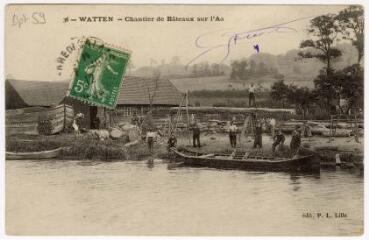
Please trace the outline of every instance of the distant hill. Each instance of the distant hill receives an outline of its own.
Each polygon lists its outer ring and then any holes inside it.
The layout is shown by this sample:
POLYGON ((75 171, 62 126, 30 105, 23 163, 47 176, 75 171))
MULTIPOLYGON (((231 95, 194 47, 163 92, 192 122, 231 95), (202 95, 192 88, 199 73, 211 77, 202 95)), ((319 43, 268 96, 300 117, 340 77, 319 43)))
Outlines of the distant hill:
MULTIPOLYGON (((208 76, 199 70, 198 68, 213 69, 213 64, 203 63, 192 65, 188 68, 181 64, 164 64, 153 66, 149 66, 141 67, 132 72, 132 76, 151 77, 155 72, 159 71, 161 76, 171 79, 173 83, 179 90, 184 91, 189 90, 189 91, 206 89, 210 90, 239 89, 244 89, 252 82, 256 84, 260 84, 262 88, 268 88, 277 80, 275 74, 266 74, 262 76, 251 77, 246 80, 230 80, 231 66, 222 64, 221 71, 225 74, 221 76, 208 76), (201 76, 194 77, 194 69, 197 69, 197 73, 201 76)), ((274 69, 278 74, 282 74, 287 84, 291 83, 296 85, 310 87, 314 86, 314 78, 318 75, 320 70, 324 67, 323 63, 316 59, 301 59, 298 55, 299 49, 294 49, 280 55, 276 55, 265 53, 256 53, 247 58, 248 64, 252 61, 258 66, 261 62, 267 69, 274 69)), ((337 46, 342 52, 342 56, 337 59, 333 62, 334 69, 341 69, 349 65, 356 63, 357 55, 357 49, 348 43, 342 43, 337 46)))
MULTIPOLYGON (((301 59, 298 55, 299 49, 294 49, 289 51, 282 55, 274 55, 266 53, 259 53, 251 55, 248 59, 248 61, 253 61, 258 65, 261 61, 268 67, 277 69, 277 71, 285 76, 285 81, 289 83, 311 87, 313 86, 313 82, 314 78, 318 75, 320 70, 324 67, 323 63, 316 59, 301 59)), ((342 56, 337 59, 333 62, 333 67, 336 69, 341 69, 345 67, 356 63, 357 55, 357 51, 355 47, 347 43, 337 45, 337 47, 342 51, 342 56)))

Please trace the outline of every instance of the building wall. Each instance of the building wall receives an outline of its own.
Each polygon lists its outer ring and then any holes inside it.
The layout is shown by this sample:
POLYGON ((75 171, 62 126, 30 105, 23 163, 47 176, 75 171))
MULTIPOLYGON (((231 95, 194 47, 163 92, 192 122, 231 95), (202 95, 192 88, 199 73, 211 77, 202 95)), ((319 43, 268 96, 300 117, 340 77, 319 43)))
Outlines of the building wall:
MULTIPOLYGON (((149 105, 118 105, 114 111, 109 111, 107 115, 110 117, 109 121, 111 125, 117 125, 120 123, 127 123, 131 122, 132 117, 135 112, 138 116, 144 116, 149 110, 149 105)), ((156 124, 160 124, 166 120, 170 119, 170 111, 169 111, 172 106, 156 105, 152 106, 152 112, 153 120, 154 120, 156 124)))

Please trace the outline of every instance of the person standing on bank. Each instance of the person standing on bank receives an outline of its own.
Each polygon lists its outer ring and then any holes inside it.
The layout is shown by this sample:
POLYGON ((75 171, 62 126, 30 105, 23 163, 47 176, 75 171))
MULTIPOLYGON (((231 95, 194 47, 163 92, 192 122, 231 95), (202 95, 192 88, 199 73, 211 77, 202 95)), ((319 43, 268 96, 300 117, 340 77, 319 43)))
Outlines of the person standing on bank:
POLYGON ((229 135, 230 143, 232 148, 236 148, 237 142, 237 131, 238 129, 235 123, 233 122, 235 121, 232 121, 230 126, 229 129, 229 135))
POLYGON ((249 107, 255 107, 255 87, 253 83, 251 83, 251 84, 248 91, 249 91, 249 107))
POLYGON ((262 124, 260 123, 259 122, 255 128, 255 136, 253 148, 262 148, 262 124))
POLYGON ((200 142, 200 130, 197 120, 194 120, 193 127, 192 125, 193 139, 193 147, 199 147, 199 148, 201 147, 200 142))
POLYGON ((291 140, 290 145, 291 152, 292 156, 296 155, 297 154, 301 144, 301 135, 300 131, 299 126, 296 126, 294 131, 293 131, 291 140))
POLYGON ((156 135, 156 134, 153 130, 153 128, 149 128, 146 135, 146 141, 147 139, 148 148, 151 155, 153 151, 153 149, 154 142, 156 135))

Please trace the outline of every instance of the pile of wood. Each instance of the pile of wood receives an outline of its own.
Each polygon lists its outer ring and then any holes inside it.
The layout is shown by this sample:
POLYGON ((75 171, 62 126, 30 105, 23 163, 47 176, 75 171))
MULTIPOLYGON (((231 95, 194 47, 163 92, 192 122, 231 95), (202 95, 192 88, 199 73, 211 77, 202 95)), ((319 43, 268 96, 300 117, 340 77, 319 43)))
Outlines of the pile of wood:
MULTIPOLYGON (((355 126, 354 123, 341 122, 337 122, 332 125, 329 121, 305 121, 305 125, 311 130, 312 135, 319 135, 325 137, 331 137, 329 136, 338 137, 349 137, 354 135, 355 126), (330 130, 333 126, 332 131, 330 130)), ((294 130, 296 126, 303 127, 304 123, 303 121, 297 121, 291 120, 293 121, 289 121, 283 122, 280 126, 281 130, 286 133, 290 133, 294 130)), ((358 123, 358 135, 361 136, 363 135, 363 130, 364 129, 360 128, 364 126, 358 123)))
POLYGON ((9 135, 25 134, 28 135, 48 135, 57 133, 68 127, 72 124, 74 115, 73 108, 69 106, 60 105, 55 107, 34 107, 24 108, 12 110, 6 110, 6 133, 9 135))

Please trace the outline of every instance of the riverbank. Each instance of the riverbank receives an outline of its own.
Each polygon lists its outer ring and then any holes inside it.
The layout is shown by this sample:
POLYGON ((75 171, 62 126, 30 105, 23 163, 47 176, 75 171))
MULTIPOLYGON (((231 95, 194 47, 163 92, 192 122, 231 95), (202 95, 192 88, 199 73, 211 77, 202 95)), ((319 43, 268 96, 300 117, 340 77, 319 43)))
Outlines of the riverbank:
POLYGON ((159 144, 155 149, 155 151, 151 154, 145 144, 141 143, 128 147, 129 148, 123 147, 129 140, 125 137, 117 139, 110 139, 100 140, 87 134, 77 136, 74 134, 65 133, 61 134, 46 136, 12 136, 6 143, 6 150, 14 152, 23 152, 44 151, 59 147, 63 148, 59 158, 65 160, 78 160, 82 159, 101 160, 142 160, 147 159, 150 157, 154 157, 161 158, 166 156, 166 149, 163 144, 159 144))
MULTIPOLYGON (((123 147, 130 140, 126 137, 111 139, 99 140, 87 134, 77 136, 71 133, 60 134, 47 136, 14 136, 10 137, 6 144, 7 151, 18 152, 23 152, 44 151, 59 147, 64 148, 58 159, 71 160, 77 160, 84 159, 112 161, 117 160, 144 160, 150 158, 167 158, 167 146, 165 138, 159 138, 155 144, 153 153, 150 153, 146 143, 142 141, 135 145, 128 147, 123 147)), ((336 166, 337 162, 337 153, 341 161, 352 163, 357 162, 363 166, 363 150, 362 137, 359 144, 352 138, 336 138, 330 142, 328 138, 317 136, 302 139, 302 146, 310 152, 318 155, 321 159, 322 165, 329 166, 336 166)), ((191 150, 208 153, 231 153, 235 150, 230 147, 228 135, 223 133, 201 133, 201 148, 196 148, 192 147, 192 135, 183 131, 177 138, 178 142, 177 147, 185 147, 191 150)), ((263 149, 253 149, 253 138, 238 138, 238 146, 236 151, 244 152, 248 151, 254 155, 290 157, 289 148, 289 144, 291 136, 286 135, 285 145, 282 151, 273 154, 272 149, 273 139, 268 134, 263 134, 263 149)))

